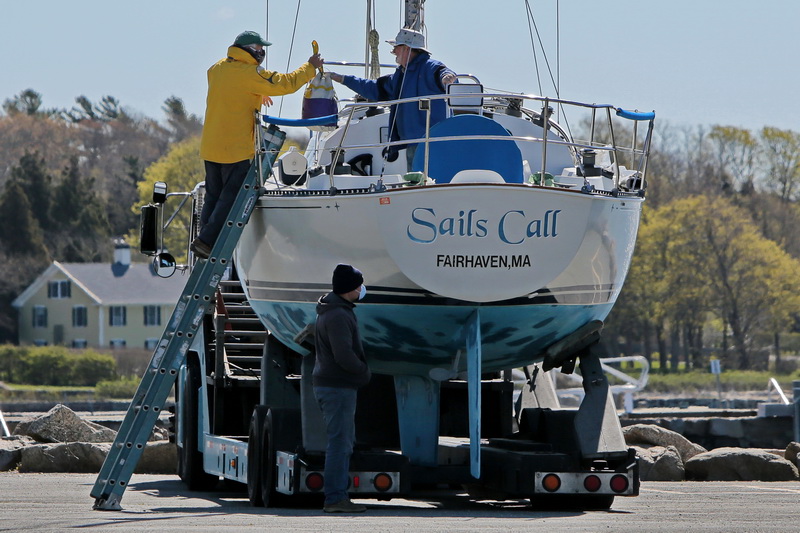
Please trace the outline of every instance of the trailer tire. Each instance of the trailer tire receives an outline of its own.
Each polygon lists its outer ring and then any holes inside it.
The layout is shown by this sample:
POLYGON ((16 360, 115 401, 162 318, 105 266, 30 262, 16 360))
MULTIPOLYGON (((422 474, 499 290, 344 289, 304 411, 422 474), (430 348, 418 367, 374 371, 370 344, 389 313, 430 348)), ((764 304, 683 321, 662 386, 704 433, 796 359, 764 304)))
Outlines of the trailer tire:
POLYGON ((269 409, 268 406, 260 405, 256 405, 253 411, 249 425, 248 438, 247 460, 248 464, 247 475, 247 493, 251 506, 258 507, 264 506, 262 494, 262 457, 263 453, 262 446, 262 435, 264 420, 269 409))
POLYGON ((183 443, 178 449, 178 475, 191 491, 206 491, 212 489, 220 479, 205 472, 203 466, 203 453, 198 450, 199 414, 199 389, 202 383, 202 379, 199 364, 194 356, 188 355, 186 366, 186 382, 179 389, 180 398, 183 403, 183 417, 178 418, 177 423, 182 426, 183 443))
POLYGON ((279 408, 269 408, 263 421, 262 436, 260 445, 261 455, 261 465, 260 472, 262 500, 264 507, 278 507, 287 505, 289 501, 288 495, 277 492, 276 454, 278 450, 285 451, 294 451, 301 442, 299 409, 279 408))

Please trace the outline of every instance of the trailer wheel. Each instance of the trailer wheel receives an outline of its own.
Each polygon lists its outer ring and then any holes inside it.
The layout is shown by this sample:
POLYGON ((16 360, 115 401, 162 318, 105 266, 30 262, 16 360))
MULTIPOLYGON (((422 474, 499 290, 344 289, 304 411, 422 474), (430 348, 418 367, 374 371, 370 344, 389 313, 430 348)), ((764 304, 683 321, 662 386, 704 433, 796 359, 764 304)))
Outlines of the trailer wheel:
POLYGON ((259 507, 264 505, 262 494, 262 457, 263 453, 262 446, 262 435, 264 420, 268 411, 268 406, 261 405, 257 405, 252 414, 249 426, 248 439, 247 459, 248 463, 247 476, 247 490, 248 498, 252 506, 259 507))
POLYGON ((191 354, 187 358, 186 371, 186 381, 179 389, 180 400, 183 404, 183 410, 184 416, 178 418, 177 423, 181 425, 183 438, 182 446, 178 448, 178 475, 191 491, 206 491, 214 488, 218 481, 218 477, 206 473, 203 468, 203 453, 198 450, 199 414, 199 391, 202 381, 199 364, 191 354))
POLYGON ((290 496, 277 492, 277 478, 276 455, 278 450, 294 452, 301 443, 300 418, 300 410, 291 408, 269 408, 263 422, 261 446, 261 476, 262 498, 264 507, 278 507, 288 505, 290 496))

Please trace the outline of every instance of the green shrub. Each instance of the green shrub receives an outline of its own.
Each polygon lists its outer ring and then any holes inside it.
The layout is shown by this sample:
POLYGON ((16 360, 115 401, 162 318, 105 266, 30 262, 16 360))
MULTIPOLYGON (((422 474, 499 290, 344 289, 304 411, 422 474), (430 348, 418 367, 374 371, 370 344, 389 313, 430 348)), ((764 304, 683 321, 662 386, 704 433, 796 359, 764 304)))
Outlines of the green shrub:
POLYGON ((57 346, 47 346, 43 347, 34 347, 21 357, 19 372, 19 382, 27 384, 61 386, 68 385, 72 377, 69 353, 65 347, 57 346))
POLYGON ((27 354, 27 348, 15 346, 11 344, 0 345, 0 381, 11 382, 20 382, 19 372, 22 358, 27 354))
POLYGON ((72 376, 71 385, 84 386, 94 386, 99 382, 105 380, 110 380, 116 378, 116 361, 111 355, 105 354, 101 354, 92 350, 87 350, 81 353, 72 355, 74 360, 71 367, 72 376))
POLYGON ((94 386, 98 381, 112 379, 116 376, 116 361, 111 355, 99 353, 93 350, 77 351, 68 349, 62 346, 52 346, 21 348, 8 346, 0 348, 0 353, 9 382, 22 384, 54 386, 94 386))
MULTIPOLYGON (((666 374, 650 373, 647 385, 644 390, 648 392, 683 393, 693 393, 706 391, 715 391, 717 387, 716 376, 706 371, 691 371, 666 374)), ((732 370, 723 372, 720 376, 720 386, 723 391, 766 391, 770 377, 775 377, 785 392, 791 391, 792 379, 798 379, 799 372, 789 375, 776 376, 770 372, 732 370)))
POLYGON ((95 388, 95 395, 97 399, 132 399, 135 393, 141 380, 138 378, 128 377, 115 380, 100 381, 95 388))

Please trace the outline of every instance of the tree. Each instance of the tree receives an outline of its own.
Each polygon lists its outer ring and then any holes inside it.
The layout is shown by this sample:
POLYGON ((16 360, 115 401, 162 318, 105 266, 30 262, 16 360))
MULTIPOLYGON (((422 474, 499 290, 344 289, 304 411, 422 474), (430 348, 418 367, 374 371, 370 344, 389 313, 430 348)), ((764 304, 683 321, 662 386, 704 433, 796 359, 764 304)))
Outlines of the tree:
POLYGON ((763 160, 766 170, 764 181, 768 189, 776 193, 783 202, 788 202, 797 198, 800 193, 800 134, 789 130, 782 130, 771 127, 764 127, 761 131, 760 141, 763 152, 763 160))
POLYGON ((173 142, 180 142, 190 137, 199 135, 202 130, 202 120, 196 115, 187 113, 183 101, 179 98, 175 96, 170 96, 164 103, 162 109, 166 114, 171 136, 173 142))
POLYGON ((43 110, 42 107, 43 100, 41 94, 31 89, 27 89, 10 99, 6 99, 3 103, 3 110, 9 115, 15 115, 22 114, 30 116, 45 116, 56 115, 61 111, 57 110, 43 110))
POLYGON ((673 294, 667 301, 673 321, 688 312, 707 311, 717 316, 730 328, 732 340, 737 353, 737 367, 743 369, 751 368, 751 352, 754 335, 760 331, 772 331, 780 324, 786 324, 791 311, 799 306, 800 280, 796 275, 800 270, 800 265, 773 242, 763 238, 751 220, 729 202, 721 198, 693 197, 675 201, 657 214, 663 219, 661 233, 669 232, 672 236, 665 254, 672 256, 666 278, 673 294))
POLYGON ((13 255, 28 256, 37 260, 46 260, 48 253, 44 243, 42 232, 39 223, 35 217, 28 197, 20 183, 15 180, 7 184, 4 194, 0 198, 0 241, 5 252, 13 255))
POLYGON ((63 170, 61 179, 53 193, 53 208, 51 216, 56 228, 52 233, 51 246, 57 259, 62 261, 77 262, 93 262, 101 260, 111 254, 103 251, 109 250, 110 234, 104 206, 94 188, 93 179, 82 177, 79 170, 77 156, 73 156, 68 166, 63 170))
POLYGON ((21 187, 27 197, 33 214, 42 230, 47 231, 51 229, 53 225, 50 218, 51 208, 51 188, 52 178, 47 171, 44 159, 37 152, 33 153, 26 152, 19 162, 11 171, 11 179, 21 187))
POLYGON ((723 187, 730 187, 737 191, 749 190, 753 185, 758 144, 749 130, 728 126, 718 126, 713 127, 708 137, 713 149, 718 166, 717 174, 723 187))
POLYGON ((19 294, 49 263, 49 257, 38 222, 33 215, 27 196, 19 183, 11 181, 6 186, 0 201, 0 342, 17 342, 17 312, 10 304, 19 294))

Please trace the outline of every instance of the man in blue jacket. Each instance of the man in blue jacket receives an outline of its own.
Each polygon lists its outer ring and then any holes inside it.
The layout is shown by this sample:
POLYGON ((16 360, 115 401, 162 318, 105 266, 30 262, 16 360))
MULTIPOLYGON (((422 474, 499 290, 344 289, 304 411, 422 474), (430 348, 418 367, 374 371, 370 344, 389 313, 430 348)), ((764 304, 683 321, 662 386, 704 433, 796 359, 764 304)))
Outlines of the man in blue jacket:
MULTIPOLYGON (((430 53, 426 48, 425 36, 420 32, 409 29, 401 29, 395 39, 387 42, 393 46, 392 53, 396 56, 397 68, 393 74, 371 80, 349 75, 331 73, 331 78, 335 81, 343 84, 366 99, 374 101, 383 101, 442 94, 446 93, 446 86, 456 81, 456 74, 440 62, 431 58, 430 53)), ((421 138, 425 136, 426 112, 419 109, 419 102, 409 102, 391 106, 389 120, 391 141, 421 138)), ((444 99, 431 101, 431 126, 445 119, 447 112, 444 99)), ((410 169, 418 143, 412 143, 405 146, 408 165, 410 169)), ((394 145, 385 150, 384 155, 388 161, 394 161, 397 157, 399 145, 394 145)))
POLYGON ((316 399, 321 408, 327 429, 327 443, 324 470, 324 486, 325 500, 323 510, 330 513, 336 512, 351 513, 364 512, 366 507, 350 501, 347 490, 349 481, 349 465, 355 439, 355 418, 357 390, 369 382, 371 373, 367 365, 354 310, 356 301, 361 299, 366 292, 361 272, 350 265, 340 264, 335 267, 332 279, 332 291, 319 299, 315 329, 315 345, 316 357, 312 380, 316 399))

